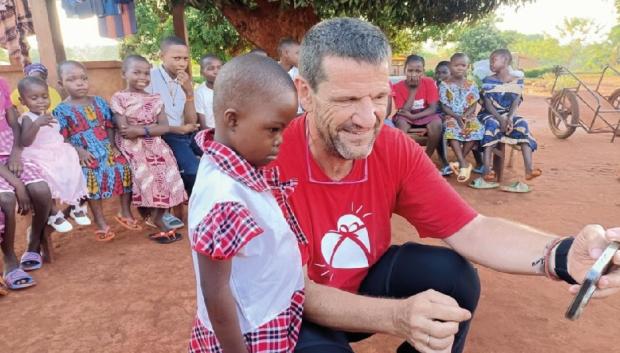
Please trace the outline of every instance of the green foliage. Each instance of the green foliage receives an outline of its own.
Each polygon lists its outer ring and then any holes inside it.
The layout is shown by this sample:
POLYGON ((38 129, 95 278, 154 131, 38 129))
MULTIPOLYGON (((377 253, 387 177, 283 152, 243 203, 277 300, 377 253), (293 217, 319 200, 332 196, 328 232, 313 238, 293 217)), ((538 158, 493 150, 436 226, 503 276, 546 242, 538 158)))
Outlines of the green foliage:
POLYGON ((534 69, 525 71, 524 74, 526 78, 536 78, 543 77, 545 74, 553 72, 554 68, 552 67, 548 67, 546 68, 534 69))
POLYGON ((472 62, 488 58, 492 51, 499 48, 504 48, 507 46, 507 42, 495 25, 495 19, 491 17, 480 22, 462 33, 458 42, 457 50, 463 52, 469 56, 472 62))
MULTIPOLYGON (((235 29, 228 22, 217 9, 213 8, 202 10, 187 8, 185 14, 186 24, 191 52, 191 56, 194 61, 198 61, 202 56, 208 53, 216 54, 224 59, 228 59, 246 46, 235 29)), ((123 41, 121 45, 121 57, 133 53, 142 55, 151 60, 157 60, 159 52, 159 44, 162 39, 174 34, 172 20, 166 0, 143 0, 136 3, 136 16, 140 19, 138 23, 138 33, 134 36, 123 41)))

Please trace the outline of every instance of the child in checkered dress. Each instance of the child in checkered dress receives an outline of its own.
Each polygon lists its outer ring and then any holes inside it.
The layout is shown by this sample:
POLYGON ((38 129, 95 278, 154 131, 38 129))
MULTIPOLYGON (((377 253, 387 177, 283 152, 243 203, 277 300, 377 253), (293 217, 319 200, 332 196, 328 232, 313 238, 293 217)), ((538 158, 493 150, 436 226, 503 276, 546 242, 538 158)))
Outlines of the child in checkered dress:
POLYGON ((296 183, 279 181, 277 170, 263 168, 277 156, 284 129, 297 113, 297 102, 295 88, 287 73, 271 59, 256 55, 246 55, 232 60, 223 67, 215 84, 214 109, 216 129, 201 132, 196 139, 204 152, 189 205, 189 219, 190 239, 197 285, 197 313, 188 352, 293 352, 301 324, 304 295, 302 266, 298 242, 305 243, 305 239, 286 201, 296 183))

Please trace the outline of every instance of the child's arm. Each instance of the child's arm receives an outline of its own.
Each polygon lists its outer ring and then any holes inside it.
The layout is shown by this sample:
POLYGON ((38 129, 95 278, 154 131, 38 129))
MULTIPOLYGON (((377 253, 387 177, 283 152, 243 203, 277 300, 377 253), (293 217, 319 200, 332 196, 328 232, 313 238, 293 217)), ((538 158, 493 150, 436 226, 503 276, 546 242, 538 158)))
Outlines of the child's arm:
POLYGON ((27 147, 31 145, 34 141, 39 130, 43 126, 52 126, 52 124, 57 123, 55 119, 51 116, 48 113, 37 118, 37 120, 33 122, 28 115, 22 118, 21 129, 21 146, 27 147))
POLYGON ((17 198, 18 206, 18 212, 23 215, 28 213, 31 207, 31 202, 28 194, 24 185, 19 178, 18 178, 4 165, 0 165, 0 177, 4 178, 9 184, 15 188, 15 194, 17 198))
POLYGON ((474 118, 477 102, 473 103, 475 104, 471 104, 463 114, 463 118, 464 117, 468 119, 474 118))
POLYGON ((169 132, 170 130, 165 112, 162 110, 158 116, 157 123, 148 125, 129 125, 125 117, 119 114, 115 114, 115 119, 119 128, 119 133, 125 138, 130 139, 134 139, 138 137, 145 137, 156 136, 160 136, 165 134, 169 132))
POLYGON ((16 118, 17 114, 14 107, 6 108, 6 115, 7 121, 12 130, 13 135, 14 139, 8 163, 8 169, 16 175, 20 175, 22 171, 21 155, 22 149, 20 142, 21 130, 16 118))
POLYGON ((500 115, 495 108, 490 99, 485 96, 484 99, 484 103, 485 109, 493 115, 500 123, 504 120, 503 116, 500 115))
POLYGON ((230 277, 232 264, 232 260, 215 260, 199 253, 198 256, 198 267, 200 275, 201 286, 208 314, 216 336, 221 345, 224 352, 237 353, 247 353, 247 349, 239 325, 236 308, 236 304, 230 289, 230 277))

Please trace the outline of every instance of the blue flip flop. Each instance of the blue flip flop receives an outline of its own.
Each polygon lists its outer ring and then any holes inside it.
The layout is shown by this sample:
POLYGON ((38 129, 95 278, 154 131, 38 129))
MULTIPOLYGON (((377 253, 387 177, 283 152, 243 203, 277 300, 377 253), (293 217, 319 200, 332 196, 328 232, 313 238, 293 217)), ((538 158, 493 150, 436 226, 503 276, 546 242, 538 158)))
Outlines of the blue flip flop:
POLYGON ((26 271, 31 271, 36 270, 41 268, 43 264, 42 258, 40 254, 36 252, 25 252, 22 256, 20 262, 20 268, 26 271))
POLYGON ((440 171, 442 176, 448 176, 453 174, 454 173, 452 169, 449 165, 445 165, 440 171))
POLYGON ((9 289, 14 290, 22 289, 30 287, 36 285, 36 281, 29 275, 23 270, 19 268, 16 268, 5 275, 4 279, 9 289), (26 283, 18 283, 24 281, 26 283))

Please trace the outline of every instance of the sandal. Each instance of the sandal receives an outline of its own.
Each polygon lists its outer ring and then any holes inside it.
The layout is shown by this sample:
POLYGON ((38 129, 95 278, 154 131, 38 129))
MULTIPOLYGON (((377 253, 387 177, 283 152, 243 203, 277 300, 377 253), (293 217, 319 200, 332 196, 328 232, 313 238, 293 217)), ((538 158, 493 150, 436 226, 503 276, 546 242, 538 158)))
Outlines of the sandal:
POLYGON ((483 179, 483 178, 479 177, 474 180, 470 183, 469 182, 468 186, 475 189, 490 189, 497 188, 501 185, 495 182, 488 182, 483 179))
POLYGON ((533 169, 531 173, 527 175, 526 175, 525 179, 527 180, 531 180, 542 175, 542 170, 538 168, 534 169, 533 169))
POLYGON ((483 175, 483 179, 488 182, 494 182, 496 179, 496 175, 495 171, 491 170, 485 175, 483 175))
POLYGON ((94 232, 96 240, 102 242, 107 242, 115 238, 116 234, 112 231, 111 230, 109 226, 107 226, 105 230, 97 230, 94 232))
POLYGON ((450 161, 449 166, 454 174, 457 175, 459 174, 460 164, 457 162, 451 162, 450 161))
POLYGON ((47 224, 54 228, 56 232, 63 233, 69 232, 73 230, 73 226, 64 218, 64 214, 59 210, 55 215, 49 215, 47 224), (59 224, 55 223, 60 219, 63 221, 59 224))
POLYGON ((153 233, 149 235, 149 239, 156 242, 160 244, 169 244, 179 240, 182 239, 182 235, 180 233, 176 233, 175 230, 171 230, 166 232, 160 231, 162 232, 153 233))
POLYGON ((9 289, 14 290, 22 289, 30 287, 35 285, 36 281, 29 275, 23 270, 19 268, 16 268, 5 275, 4 279, 9 289))
POLYGON ((5 296, 9 294, 8 289, 9 289, 4 280, 1 276, 0 278, 0 296, 5 296))
POLYGON ((465 183, 466 182, 470 179, 472 170, 473 169, 473 165, 470 163, 468 167, 460 168, 459 173, 457 178, 457 182, 461 183, 465 183))
POLYGON ((41 268, 43 263, 42 258, 40 254, 36 252, 25 252, 22 256, 20 262, 20 268, 26 271, 33 271, 41 268))
POLYGON ((500 190, 507 192, 518 193, 527 193, 531 191, 532 189, 526 184, 518 181, 509 185, 500 187, 500 190))
POLYGON ((444 176, 448 176, 454 174, 454 173, 450 165, 445 165, 440 171, 441 175, 444 176))
POLYGON ((485 169, 484 165, 480 165, 482 166, 477 167, 472 170, 473 173, 482 175, 483 174, 484 174, 485 169))
POLYGON ((83 205, 81 206, 77 205, 79 206, 73 206, 70 211, 69 215, 78 225, 82 226, 86 226, 91 225, 91 221, 89 217, 88 216, 88 212, 87 207, 83 205), (77 216, 76 213, 80 213, 80 212, 84 214, 81 216, 77 216))
POLYGON ((168 228, 173 229, 179 229, 184 227, 185 225, 180 219, 168 212, 163 215, 162 220, 163 222, 168 228))
POLYGON ((125 217, 119 214, 118 214, 114 216, 114 219, 122 226, 129 230, 139 231, 143 229, 138 223, 138 221, 134 219, 125 217))

